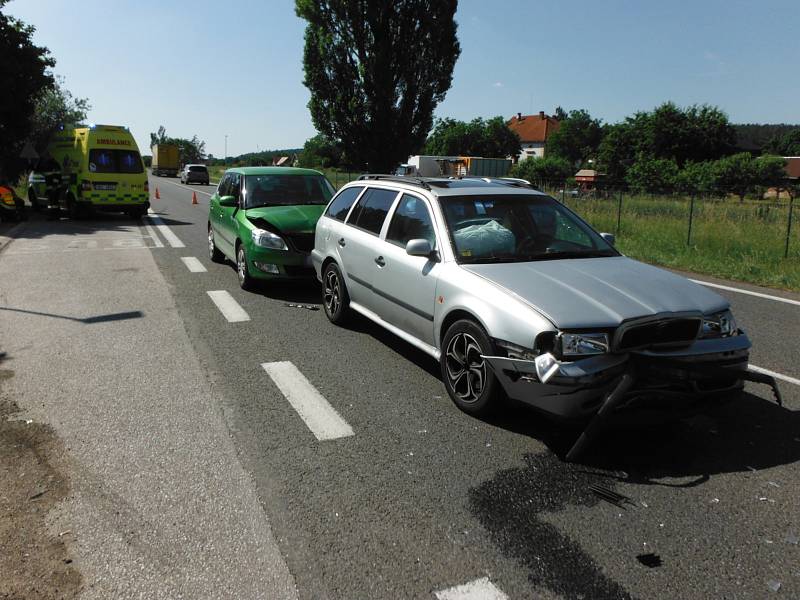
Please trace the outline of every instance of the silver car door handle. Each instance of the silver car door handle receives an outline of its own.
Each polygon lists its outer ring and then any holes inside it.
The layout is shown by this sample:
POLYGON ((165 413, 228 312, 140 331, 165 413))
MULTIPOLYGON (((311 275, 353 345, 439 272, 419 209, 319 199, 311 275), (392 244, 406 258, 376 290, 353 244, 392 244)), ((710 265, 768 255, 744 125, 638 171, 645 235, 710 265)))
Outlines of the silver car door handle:
POLYGON ((338 241, 338 245, 341 247, 345 247, 346 246, 346 242, 344 238, 340 238, 338 241))
POLYGON ((375 263, 380 267, 384 267, 386 263, 385 262, 384 258, 381 256, 377 256, 379 257, 375 258, 375 263))

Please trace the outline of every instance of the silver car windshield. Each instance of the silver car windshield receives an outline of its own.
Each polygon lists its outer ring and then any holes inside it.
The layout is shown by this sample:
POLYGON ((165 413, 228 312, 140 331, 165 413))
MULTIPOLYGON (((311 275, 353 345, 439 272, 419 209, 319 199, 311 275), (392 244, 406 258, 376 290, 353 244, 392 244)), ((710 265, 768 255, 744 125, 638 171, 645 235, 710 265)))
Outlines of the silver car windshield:
POLYGON ((246 191, 245 208, 252 208, 266 206, 322 205, 327 204, 332 197, 334 190, 325 177, 318 175, 271 174, 267 175, 246 175, 246 191))
POLYGON ((618 252, 587 224, 568 209, 549 196, 532 195, 480 195, 440 197, 441 203, 457 259, 461 263, 519 262, 539 260, 617 256, 618 252))

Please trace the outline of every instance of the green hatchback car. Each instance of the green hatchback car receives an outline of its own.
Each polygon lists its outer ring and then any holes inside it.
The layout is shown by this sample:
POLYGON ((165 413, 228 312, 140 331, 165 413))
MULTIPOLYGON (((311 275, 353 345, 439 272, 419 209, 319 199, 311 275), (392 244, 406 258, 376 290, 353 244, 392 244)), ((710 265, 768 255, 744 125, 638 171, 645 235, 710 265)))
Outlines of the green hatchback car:
POLYGON ((334 192, 333 186, 320 172, 308 169, 284 167, 245 167, 230 169, 225 172, 210 200, 208 222, 208 244, 210 259, 215 262, 222 262, 227 258, 236 263, 240 287, 251 290, 259 280, 313 278, 315 273, 310 260, 310 253, 314 246, 314 233, 317 222, 334 192))

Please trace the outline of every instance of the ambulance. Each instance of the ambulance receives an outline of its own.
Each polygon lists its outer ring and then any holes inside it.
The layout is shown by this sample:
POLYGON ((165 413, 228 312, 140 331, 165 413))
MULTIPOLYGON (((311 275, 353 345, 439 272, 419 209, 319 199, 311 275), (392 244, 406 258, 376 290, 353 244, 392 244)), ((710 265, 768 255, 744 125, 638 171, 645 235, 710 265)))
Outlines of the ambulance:
POLYGON ((91 213, 95 209, 124 212, 135 218, 145 215, 149 206, 149 185, 146 171, 136 143, 127 127, 110 125, 90 125, 66 128, 56 133, 51 139, 36 168, 29 176, 29 199, 35 211, 42 208, 57 209, 66 208, 72 218, 79 218, 91 213))

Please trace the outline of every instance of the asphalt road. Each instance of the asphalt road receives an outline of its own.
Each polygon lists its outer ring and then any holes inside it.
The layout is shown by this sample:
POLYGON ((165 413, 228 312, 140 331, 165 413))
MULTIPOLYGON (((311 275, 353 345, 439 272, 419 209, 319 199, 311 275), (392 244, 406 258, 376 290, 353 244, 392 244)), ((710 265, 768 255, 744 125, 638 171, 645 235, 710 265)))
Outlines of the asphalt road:
MULTIPOLYGON (((150 178, 162 197, 152 203, 160 219, 149 226, 166 225, 185 247, 172 247, 162 228, 155 235, 162 246, 143 250, 154 260, 187 337, 187 355, 211 390, 201 414, 216 410, 231 437, 239 463, 209 463, 221 469, 243 468, 300 598, 433 598, 487 598, 490 591, 514 598, 764 598, 775 593, 769 588, 780 582, 779 597, 800 597, 800 472, 800 386, 782 382, 785 407, 778 407, 765 386, 751 385, 742 399, 712 413, 676 425, 613 431, 593 447, 582 465, 569 465, 556 457, 576 436, 523 407, 513 406, 493 421, 476 420, 458 411, 445 394, 436 365, 427 356, 363 319, 344 330, 328 323, 323 312, 286 306, 290 303, 320 305, 317 284, 274 285, 254 294, 239 290, 233 265, 210 263, 205 245, 209 187, 179 185, 175 179, 150 178), (352 429, 352 435, 319 441, 261 364, 290 361, 352 429), (207 294, 226 290, 250 319, 230 323, 207 294), (623 509, 600 500, 587 487, 596 482, 632 499, 623 509), (184 257, 196 257, 206 271, 190 272, 184 257), (645 566, 636 556, 656 554, 658 566, 645 566), (193 190, 200 204, 190 204, 193 190)), ((752 363, 799 380, 798 345, 800 306, 726 291, 739 322, 753 339, 752 363)), ((184 372, 185 364, 164 358, 162 347, 142 375, 141 388, 155 388, 184 372)), ((107 272, 110 298, 158 285, 107 272)), ((183 401, 174 408, 196 432, 206 426, 183 401)), ((186 498, 171 493, 169 506, 192 513, 186 498)), ((0 268, 12 255, 14 243, 0 257, 0 268)), ((171 444, 174 452, 183 452, 184 436, 171 444)), ((162 395, 165 408, 177 401, 171 395, 162 395)), ((797 301, 799 295, 777 294, 797 301)))

